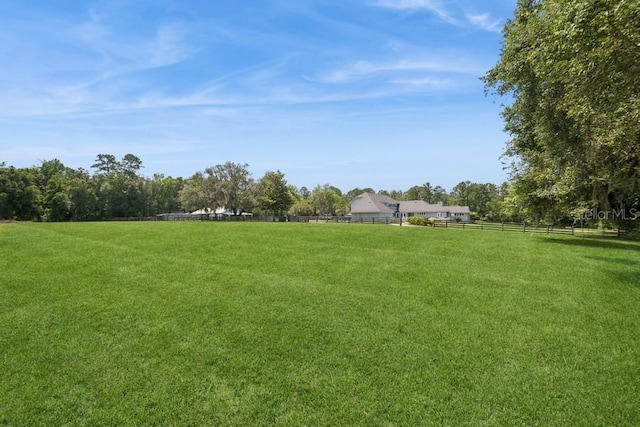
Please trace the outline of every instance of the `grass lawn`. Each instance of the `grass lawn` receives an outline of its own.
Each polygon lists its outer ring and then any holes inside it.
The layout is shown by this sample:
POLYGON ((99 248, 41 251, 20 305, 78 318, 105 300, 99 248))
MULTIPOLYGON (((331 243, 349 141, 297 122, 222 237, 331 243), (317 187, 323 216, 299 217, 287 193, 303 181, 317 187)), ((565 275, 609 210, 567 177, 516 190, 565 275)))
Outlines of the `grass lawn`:
POLYGON ((0 224, 0 425, 426 425, 640 425, 640 245, 625 242, 471 230, 336 224, 159 222, 143 223, 0 224))

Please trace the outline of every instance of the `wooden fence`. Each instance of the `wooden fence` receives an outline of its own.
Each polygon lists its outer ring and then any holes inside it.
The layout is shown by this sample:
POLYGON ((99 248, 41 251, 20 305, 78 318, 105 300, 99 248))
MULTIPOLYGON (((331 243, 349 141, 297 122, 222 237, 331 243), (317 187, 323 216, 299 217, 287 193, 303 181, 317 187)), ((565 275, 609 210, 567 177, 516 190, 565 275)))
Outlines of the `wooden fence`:
POLYGON ((492 231, 513 232, 544 234, 557 234, 577 236, 606 237, 611 237, 620 238, 625 236, 626 231, 618 229, 603 229, 583 228, 572 226, 556 226, 548 225, 544 226, 521 223, 495 223, 487 222, 465 223, 459 223, 451 221, 436 221, 433 226, 437 227, 488 230, 492 231))
POLYGON ((287 218, 289 221, 296 222, 326 223, 342 223, 365 224, 400 224, 400 218, 386 217, 366 217, 354 218, 350 216, 292 216, 287 218))
MULTIPOLYGON (((583 228, 572 226, 555 226, 549 225, 545 226, 526 224, 528 223, 497 223, 480 221, 472 223, 468 223, 445 220, 437 220, 432 222, 430 226, 441 228, 452 228, 476 230, 482 230, 506 232, 518 232, 525 233, 567 235, 587 237, 598 237, 621 238, 627 234, 626 230, 616 229, 603 229, 583 228)), ((406 219, 390 217, 363 217, 353 218, 349 216, 323 217, 321 216, 313 216, 309 217, 290 217, 290 221, 325 223, 378 224, 382 224, 409 225, 406 219)))
MULTIPOLYGON (((253 221, 264 222, 289 222, 322 223, 367 224, 376 224, 405 226, 410 224, 405 219, 390 217, 362 217, 354 218, 350 216, 284 216, 280 217, 256 215, 222 216, 207 215, 184 215, 139 217, 119 218, 114 218, 113 221, 210 221, 233 222, 253 221)), ((518 232, 525 233, 567 235, 582 237, 596 237, 623 238, 627 233, 624 229, 603 229, 583 228, 572 226, 544 226, 521 223, 497 223, 480 221, 473 223, 468 223, 445 220, 432 221, 429 226, 440 228, 450 228, 507 232, 518 232)))
POLYGON ((246 215, 229 216, 229 215, 220 216, 205 214, 175 214, 173 215, 163 215, 143 217, 131 217, 113 218, 108 221, 229 221, 233 222, 244 221, 265 221, 264 217, 257 217, 246 215))

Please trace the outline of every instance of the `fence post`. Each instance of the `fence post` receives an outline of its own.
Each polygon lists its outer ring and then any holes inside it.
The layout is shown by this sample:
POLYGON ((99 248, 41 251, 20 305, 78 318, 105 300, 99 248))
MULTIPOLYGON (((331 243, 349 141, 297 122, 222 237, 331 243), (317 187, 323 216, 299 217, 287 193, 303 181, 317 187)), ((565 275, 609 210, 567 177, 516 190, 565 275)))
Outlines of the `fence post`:
POLYGON ((504 232, 504 222, 502 222, 501 225, 501 231, 504 232))
POLYGON ((527 232, 526 231, 526 222, 523 221, 523 233, 527 232))
POLYGON ((484 224, 483 220, 481 220, 481 230, 483 230, 483 226, 484 224))

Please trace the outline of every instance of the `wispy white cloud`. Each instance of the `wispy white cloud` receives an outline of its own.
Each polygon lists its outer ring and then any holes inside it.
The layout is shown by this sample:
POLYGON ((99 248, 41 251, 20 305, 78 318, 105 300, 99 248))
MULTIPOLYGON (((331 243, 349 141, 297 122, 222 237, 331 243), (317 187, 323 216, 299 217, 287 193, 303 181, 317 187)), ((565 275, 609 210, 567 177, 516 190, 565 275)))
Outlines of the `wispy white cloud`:
POLYGON ((182 62, 190 57, 198 50, 192 46, 186 41, 187 25, 181 22, 173 22, 160 25, 156 30, 154 37, 150 40, 143 44, 149 49, 149 53, 146 59, 146 67, 161 67, 182 62))
POLYGON ((144 36, 139 35, 134 38, 129 34, 120 34, 107 23, 101 21, 94 16, 89 20, 78 25, 69 31, 71 37, 77 37, 81 44, 78 48, 101 54, 102 62, 93 64, 97 71, 109 76, 134 71, 138 71, 172 65, 183 61, 195 53, 196 49, 187 43, 187 26, 183 23, 178 21, 163 23, 156 26, 151 34, 144 36))
POLYGON ((407 78, 393 79, 388 82, 401 85, 406 85, 420 87, 445 88, 452 85, 452 81, 449 79, 440 79, 429 77, 422 78, 407 78))
POLYGON ((379 7, 392 9, 412 11, 428 11, 434 14, 442 20, 452 24, 456 24, 459 22, 442 3, 441 1, 437 0, 375 0, 374 5, 379 7))
MULTIPOLYGON (((298 42, 289 34, 276 34, 269 36, 264 28, 256 30, 249 26, 232 23, 203 32, 204 23, 200 22, 194 27, 175 17, 161 21, 146 21, 143 27, 133 32, 124 32, 117 20, 120 10, 94 10, 69 25, 55 40, 65 53, 64 66, 56 66, 55 72, 42 72, 37 85, 20 86, 0 94, 0 116, 12 117, 23 116, 89 115, 195 107, 221 115, 229 114, 230 109, 256 105, 282 105, 308 103, 324 103, 386 98, 435 90, 455 89, 460 80, 481 75, 485 68, 458 58, 460 53, 443 52, 433 55, 418 53, 415 46, 400 36, 387 43, 385 52, 368 52, 364 46, 354 51, 359 57, 380 59, 355 61, 346 60, 357 55, 348 49, 315 49, 312 54, 304 49, 307 39, 298 42), (199 64, 193 80, 183 79, 178 83, 167 77, 170 73, 157 77, 161 68, 179 64, 195 56, 199 64), (208 49, 208 56, 220 43, 227 52, 230 47, 242 50, 243 62, 235 63, 236 56, 225 52, 218 60, 203 55, 194 37, 195 33, 214 37, 202 49, 208 49), (263 55, 262 49, 274 49, 267 55, 263 55), (257 52, 258 61, 249 55, 257 52), (326 64, 339 64, 332 68, 326 64)), ((458 21, 451 2, 436 0, 372 0, 379 7, 400 10, 428 11, 451 23, 458 21)), ((326 23, 329 28, 339 27, 341 36, 349 35, 351 39, 367 38, 376 32, 363 33, 359 24, 337 24, 335 19, 324 18, 317 9, 309 7, 305 13, 313 18, 313 22, 326 23)), ((469 15, 468 20, 476 25, 491 26, 489 15, 469 15)), ((48 61, 55 65, 58 53, 53 52, 48 61)), ((52 26, 47 31, 54 35, 56 27, 52 26)))
POLYGON ((427 72, 473 74, 479 72, 475 68, 465 64, 442 60, 435 61, 425 60, 399 60, 391 62, 381 62, 359 61, 338 69, 323 74, 315 78, 316 81, 326 83, 346 83, 386 73, 396 74, 406 72, 427 72))
POLYGON ((499 19, 492 18, 489 13, 473 14, 470 13, 466 15, 467 20, 472 24, 477 27, 484 30, 499 33, 502 28, 502 21, 499 19))
MULTIPOLYGON (((236 117, 242 109, 247 108, 304 104, 318 104, 390 98, 424 92, 424 90, 443 90, 456 89, 456 82, 475 75, 470 67, 463 64, 402 60, 394 62, 379 62, 359 61, 344 68, 327 72, 312 78, 279 75, 275 66, 267 65, 185 90, 178 94, 159 88, 133 87, 134 83, 128 80, 118 81, 99 87, 81 85, 51 88, 46 98, 26 97, 17 109, 15 103, 6 109, 0 106, 0 114, 9 117, 42 117, 122 114, 129 112, 138 112, 187 108, 197 108, 200 115, 236 117), (357 85, 347 84, 358 81, 357 85)), ((16 93, 11 98, 18 98, 16 93)))
MULTIPOLYGON (((37 42, 41 58, 24 58, 14 65, 14 69, 9 72, 0 71, 0 76, 15 80, 14 84, 0 83, 0 116, 28 116, 87 113, 120 109, 124 105, 133 105, 149 89, 150 83, 141 78, 141 73, 177 64, 186 60, 196 53, 197 49, 189 43, 188 27, 182 22, 175 20, 150 26, 147 32, 133 37, 129 34, 121 34, 106 22, 104 16, 92 13, 84 21, 68 22, 63 25, 58 21, 41 20, 37 42), (38 61, 48 65, 44 69, 38 61), (16 79, 19 74, 22 80, 16 79)), ((30 49, 17 43, 12 48, 14 52, 30 49)))
POLYGON ((373 5, 378 7, 403 11, 423 11, 432 13, 442 21, 449 24, 459 26, 468 26, 491 32, 500 32, 502 24, 502 20, 494 18, 488 13, 474 13, 469 11, 470 7, 451 1, 446 3, 440 0, 375 0, 373 5))

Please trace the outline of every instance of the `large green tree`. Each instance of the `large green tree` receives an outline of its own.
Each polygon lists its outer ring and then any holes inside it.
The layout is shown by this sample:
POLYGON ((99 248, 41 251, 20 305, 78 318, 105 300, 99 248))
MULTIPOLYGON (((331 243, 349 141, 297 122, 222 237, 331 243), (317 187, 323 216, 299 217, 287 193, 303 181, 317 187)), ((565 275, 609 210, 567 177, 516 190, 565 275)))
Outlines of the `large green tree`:
POLYGON ((453 204, 468 206, 471 212, 473 217, 480 218, 496 217, 495 212, 491 215, 491 203, 495 203, 501 199, 500 189, 495 184, 487 183, 475 183, 468 181, 463 181, 458 184, 452 189, 449 202, 453 204))
POLYGON ((505 25, 502 54, 498 63, 485 77, 486 84, 498 94, 511 97, 512 102, 503 109, 506 130, 512 136, 504 154, 513 159, 511 196, 519 201, 522 212, 535 219, 552 221, 572 218, 585 210, 595 208, 619 213, 608 218, 622 224, 626 219, 621 213, 636 209, 640 203, 640 7, 637 1, 613 0, 520 0, 513 19, 505 25))
POLYGON ((0 219, 34 220, 42 218, 42 193, 39 187, 39 172, 37 168, 25 168, 5 167, 4 163, 0 163, 0 219))
POLYGON ((181 206, 179 199, 179 193, 182 188, 184 183, 182 178, 175 178, 161 174, 154 174, 152 178, 148 180, 149 196, 151 206, 151 210, 153 214, 176 212, 180 212, 181 206))
POLYGON ((305 187, 298 188, 293 185, 289 184, 289 191, 292 197, 292 204, 290 207, 288 212, 293 215, 300 216, 311 216, 313 213, 313 209, 311 205, 310 198, 311 192, 305 187))
POLYGON ((322 185, 324 186, 317 185, 310 194, 310 202, 315 214, 318 215, 344 215, 349 211, 350 201, 347 197, 343 196, 341 190, 328 184, 322 185))
POLYGON ((288 186, 283 173, 279 171, 273 172, 269 171, 260 180, 258 186, 258 201, 261 209, 274 215, 274 217, 281 217, 287 212, 294 202, 290 187, 288 186))
POLYGON ((376 193, 374 192, 376 191, 369 187, 363 188, 356 187, 348 191, 345 195, 346 198, 350 201, 354 199, 356 197, 363 193, 376 193))
POLYGON ((99 201, 95 192, 90 175, 85 169, 79 169, 68 175, 68 187, 69 197, 71 204, 69 219, 74 220, 91 220, 99 218, 99 201))
POLYGON ((254 204, 254 181, 251 174, 248 169, 249 165, 231 162, 222 163, 204 170, 210 176, 210 181, 215 182, 215 198, 219 203, 213 208, 224 207, 232 211, 235 216, 244 211, 250 211, 254 204))
POLYGON ((182 208, 188 212, 190 212, 201 209, 210 209, 214 212, 218 202, 215 196, 215 189, 211 187, 216 183, 212 183, 210 177, 206 177, 202 172, 197 172, 186 180, 178 194, 178 199, 182 208))
POLYGON ((85 169, 73 169, 66 166, 58 159, 42 161, 37 171, 39 186, 42 196, 43 219, 47 221, 86 220, 97 219, 99 215, 98 200, 91 185, 90 176, 85 169))

